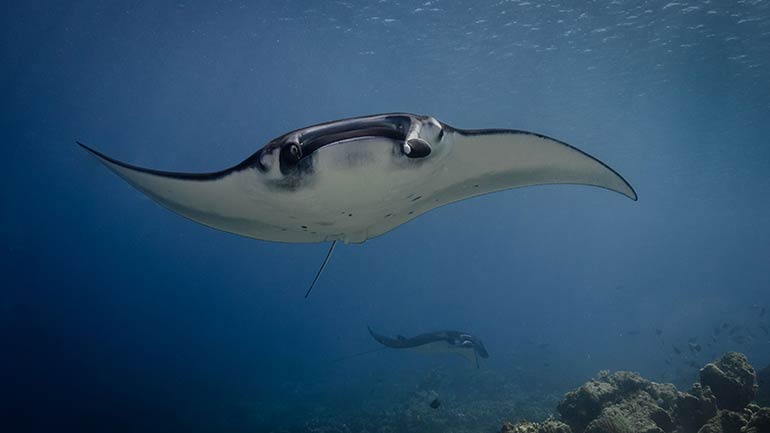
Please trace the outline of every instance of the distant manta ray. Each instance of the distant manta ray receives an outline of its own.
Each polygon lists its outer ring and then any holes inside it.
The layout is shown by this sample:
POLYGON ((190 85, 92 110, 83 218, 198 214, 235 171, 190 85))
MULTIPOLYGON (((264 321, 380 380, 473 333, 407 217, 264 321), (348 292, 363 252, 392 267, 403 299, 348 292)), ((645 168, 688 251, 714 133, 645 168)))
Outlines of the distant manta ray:
POLYGON ((578 149, 560 141, 532 132, 499 129, 463 130, 449 126, 432 117, 403 113, 392 113, 334 121, 292 131, 272 140, 244 161, 228 169, 209 173, 176 173, 136 167, 104 155, 78 142, 116 174, 163 206, 183 216, 210 227, 261 240, 298 243, 333 242, 306 296, 325 267, 337 241, 359 243, 385 233, 432 209, 474 196, 516 187, 549 184, 584 184, 610 189, 635 200, 637 196, 630 184, 605 164, 578 149))
POLYGON ((422 334, 409 338, 399 335, 394 338, 388 337, 378 334, 369 327, 368 329, 371 336, 377 341, 388 348, 401 349, 411 349, 418 352, 431 354, 438 353, 451 353, 458 354, 476 363, 477 368, 479 367, 478 360, 479 356, 486 359, 489 355, 482 341, 478 338, 468 333, 457 331, 446 330, 422 334))

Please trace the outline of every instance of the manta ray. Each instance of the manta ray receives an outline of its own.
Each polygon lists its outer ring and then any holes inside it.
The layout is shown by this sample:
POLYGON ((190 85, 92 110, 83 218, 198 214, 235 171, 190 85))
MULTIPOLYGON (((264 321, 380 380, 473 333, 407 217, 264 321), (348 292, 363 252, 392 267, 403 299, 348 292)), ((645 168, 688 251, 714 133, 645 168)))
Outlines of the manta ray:
POLYGON ((478 338, 466 332, 454 331, 449 330, 426 333, 409 338, 399 335, 394 338, 388 337, 378 334, 369 327, 368 329, 371 336, 377 341, 388 348, 401 349, 409 349, 423 353, 451 353, 458 354, 476 363, 477 369, 479 366, 478 361, 478 357, 487 359, 489 355, 482 341, 478 338))
POLYGON ((108 168, 161 205, 189 219, 216 229, 266 241, 298 243, 333 242, 311 288, 324 268, 337 242, 358 243, 381 235, 437 207, 487 193, 518 187, 548 184, 585 184, 612 190, 635 200, 637 196, 630 184, 614 170, 586 153, 561 141, 533 132, 504 129, 462 130, 443 123, 433 117, 404 113, 390 113, 339 120, 295 130, 275 138, 240 163, 223 170, 206 173, 180 173, 138 167, 112 158, 78 142, 108 168))

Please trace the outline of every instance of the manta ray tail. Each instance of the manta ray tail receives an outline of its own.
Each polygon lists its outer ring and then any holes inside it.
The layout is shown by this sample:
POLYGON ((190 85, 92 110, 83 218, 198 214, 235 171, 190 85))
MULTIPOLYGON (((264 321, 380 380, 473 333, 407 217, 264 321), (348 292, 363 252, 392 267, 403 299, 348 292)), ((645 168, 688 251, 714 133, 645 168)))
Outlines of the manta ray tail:
POLYGON ((335 239, 332 243, 323 262, 305 295, 305 298, 307 298, 311 292, 320 276, 323 271, 326 267, 336 245, 337 241, 335 239))

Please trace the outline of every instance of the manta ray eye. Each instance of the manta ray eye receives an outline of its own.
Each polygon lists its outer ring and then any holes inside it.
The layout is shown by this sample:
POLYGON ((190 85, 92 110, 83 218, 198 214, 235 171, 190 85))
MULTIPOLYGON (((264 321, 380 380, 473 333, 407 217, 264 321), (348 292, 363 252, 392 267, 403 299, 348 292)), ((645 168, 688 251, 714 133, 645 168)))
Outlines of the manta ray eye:
POLYGON ((285 144, 281 151, 280 155, 282 166, 289 165, 294 165, 299 162, 302 157, 302 150, 299 144, 292 142, 285 144))
POLYGON ((418 138, 410 139, 402 145, 402 150, 405 155, 410 158, 422 158, 428 156, 431 152, 431 148, 429 144, 425 140, 418 138))
POLYGON ((288 147, 288 150, 293 158, 296 158, 297 160, 301 158, 301 150, 298 144, 294 143, 290 143, 288 147))

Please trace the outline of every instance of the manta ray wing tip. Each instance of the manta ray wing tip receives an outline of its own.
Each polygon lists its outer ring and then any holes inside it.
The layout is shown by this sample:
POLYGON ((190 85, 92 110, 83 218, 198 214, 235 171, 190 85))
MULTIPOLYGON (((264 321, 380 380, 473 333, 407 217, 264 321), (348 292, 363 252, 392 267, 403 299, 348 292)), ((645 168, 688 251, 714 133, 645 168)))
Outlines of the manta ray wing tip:
POLYGON ((106 156, 80 141, 76 140, 75 143, 82 148, 92 155, 98 157, 99 159, 103 159, 110 160, 110 158, 106 157, 106 156))
POLYGON ((630 183, 623 178, 621 177, 625 184, 628 189, 629 190, 623 194, 625 195, 633 201, 638 201, 638 195, 634 188, 630 185, 630 183))
POLYGON ((93 151, 90 147, 78 140, 75 140, 75 143, 82 148, 90 152, 94 152, 93 151))
POLYGON ((638 201, 638 195, 632 186, 627 182, 625 182, 626 186, 628 190, 626 191, 622 191, 621 194, 629 198, 633 201, 638 201))

